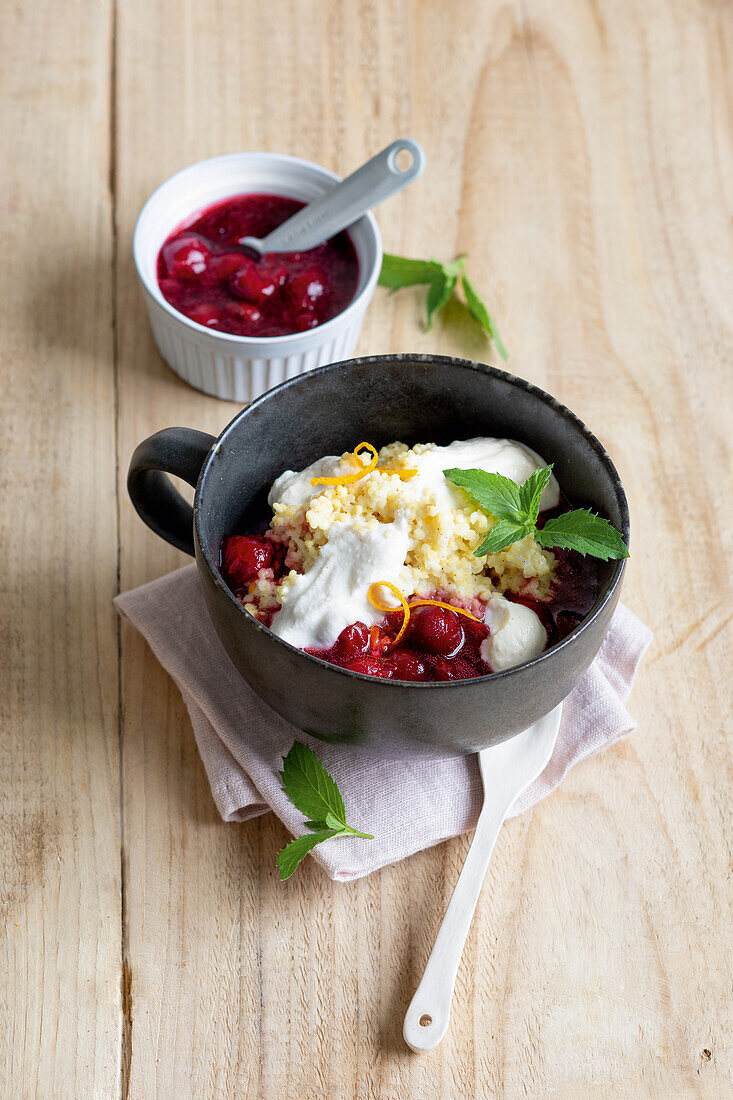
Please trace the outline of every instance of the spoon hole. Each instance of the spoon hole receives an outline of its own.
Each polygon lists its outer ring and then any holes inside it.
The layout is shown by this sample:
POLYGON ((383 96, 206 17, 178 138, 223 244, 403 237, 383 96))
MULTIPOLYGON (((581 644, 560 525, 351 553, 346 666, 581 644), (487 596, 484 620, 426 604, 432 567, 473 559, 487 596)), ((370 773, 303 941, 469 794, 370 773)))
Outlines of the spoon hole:
POLYGON ((415 159, 411 150, 407 148, 402 148, 395 151, 391 159, 391 164, 392 168, 401 174, 403 174, 411 169, 414 163, 415 159))
POLYGON ((432 1017, 428 1014, 423 1014, 420 1018, 419 1022, 420 1026, 425 1027, 429 1027, 432 1023, 432 1017))

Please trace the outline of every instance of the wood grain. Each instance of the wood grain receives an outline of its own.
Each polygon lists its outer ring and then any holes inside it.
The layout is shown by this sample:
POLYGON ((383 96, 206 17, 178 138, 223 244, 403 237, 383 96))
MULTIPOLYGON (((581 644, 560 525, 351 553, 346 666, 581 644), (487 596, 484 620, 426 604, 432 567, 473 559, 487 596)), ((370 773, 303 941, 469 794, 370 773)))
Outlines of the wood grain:
POLYGON ((112 227, 109 106, 110 7, 73 1, 62 8, 42 0, 35 4, 6 6, 3 13, 4 58, 0 78, 5 153, 2 166, 3 258, 0 267, 2 346, 0 566, 0 769, 0 974, 0 1093, 5 1097, 107 1097, 119 1090, 121 915, 117 625, 111 604, 117 582, 115 391, 112 338, 112 227))
MULTIPOLYGON (((4 325, 2 653, 2 948, 0 1091, 3 1096, 330 1098, 733 1096, 731 941, 730 583, 731 509, 721 504, 730 464, 733 214, 733 9, 714 0, 534 0, 466 2, 361 0, 197 5, 190 1, 53 4, 17 4, 8 17, 13 49, 1 75, 13 156, 4 163, 2 196, 13 263, 1 269, 4 325), (400 133, 422 141, 429 161, 425 177, 377 211, 387 249, 412 256, 469 254, 470 271, 500 323, 511 370, 540 384, 573 408, 605 443, 620 468, 633 514, 632 556, 624 598, 656 631, 630 704, 640 728, 627 742, 576 768, 556 794, 502 831, 463 959, 450 1033, 431 1056, 413 1056, 401 1041, 401 1024, 468 845, 463 837, 351 885, 335 885, 308 862, 283 886, 272 863, 285 831, 273 817, 227 826, 218 820, 181 698, 139 637, 125 627, 120 636, 121 760, 117 740, 118 653, 110 600, 115 588, 148 581, 185 560, 143 528, 126 499, 123 476, 137 441, 175 422, 217 432, 237 409, 190 390, 164 366, 153 347, 131 260, 131 231, 145 196, 173 171, 204 156, 243 149, 289 151, 346 172, 400 133)), ((493 361, 492 350, 456 307, 426 335, 419 292, 376 295, 359 345, 362 352, 431 351, 493 361)))

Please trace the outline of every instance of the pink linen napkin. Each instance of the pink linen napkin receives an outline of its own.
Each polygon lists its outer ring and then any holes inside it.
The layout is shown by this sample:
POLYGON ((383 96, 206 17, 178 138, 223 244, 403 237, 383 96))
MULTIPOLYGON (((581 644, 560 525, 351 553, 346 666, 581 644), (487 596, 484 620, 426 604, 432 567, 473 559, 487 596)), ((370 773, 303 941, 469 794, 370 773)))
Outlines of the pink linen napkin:
MULTIPOLYGON (((115 601, 119 613, 139 630, 182 692, 217 807, 224 821, 243 821, 273 809, 294 837, 304 833, 303 816, 284 796, 278 774, 282 759, 296 738, 309 744, 338 782, 346 804, 348 819, 354 827, 374 834, 374 841, 339 837, 319 845, 312 854, 335 881, 351 881, 475 827, 481 804, 481 781, 475 756, 454 756, 397 762, 351 748, 327 744, 307 736, 267 707, 243 681, 228 658, 211 624, 195 565, 190 565, 120 596, 115 601)), ((603 749, 634 729, 635 723, 623 705, 628 696, 639 662, 650 641, 652 632, 621 604, 594 664, 565 701, 556 748, 546 770, 514 803, 509 816, 518 815, 552 792, 575 763, 603 749)))

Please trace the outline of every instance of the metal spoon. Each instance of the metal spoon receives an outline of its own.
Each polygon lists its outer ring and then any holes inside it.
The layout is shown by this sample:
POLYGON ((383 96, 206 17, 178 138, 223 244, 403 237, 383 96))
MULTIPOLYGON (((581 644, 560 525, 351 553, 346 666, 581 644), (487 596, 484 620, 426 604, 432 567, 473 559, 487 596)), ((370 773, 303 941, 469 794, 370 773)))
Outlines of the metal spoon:
POLYGON ((562 704, 549 714, 523 732, 500 744, 484 750, 478 754, 484 790, 484 802, 472 842, 437 936, 422 979, 406 1013, 403 1028, 404 1041, 415 1053, 435 1049, 447 1031, 455 982, 463 950, 485 874, 499 831, 509 810, 516 799, 543 771, 550 759, 557 739, 562 704))
POLYGON ((422 174, 425 163, 425 155, 419 143, 406 139, 400 139, 391 144, 345 179, 296 213, 263 239, 248 236, 240 239, 239 244, 261 254, 276 252, 307 251, 349 226, 366 212, 400 190, 422 174), (403 169, 397 164, 400 153, 412 155, 412 162, 403 169))

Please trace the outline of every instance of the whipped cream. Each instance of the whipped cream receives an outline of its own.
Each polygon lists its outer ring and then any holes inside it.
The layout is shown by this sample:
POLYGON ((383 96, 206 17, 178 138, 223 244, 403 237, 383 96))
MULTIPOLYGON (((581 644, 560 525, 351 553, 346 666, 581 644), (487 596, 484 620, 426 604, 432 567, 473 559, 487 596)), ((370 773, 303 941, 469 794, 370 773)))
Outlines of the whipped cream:
MULTIPOLYGON (((418 454, 413 464, 419 471, 418 477, 413 480, 432 492, 440 506, 450 509, 462 500, 461 491, 445 478, 443 471, 447 469, 479 469, 487 472, 498 473, 522 485, 537 469, 547 465, 535 451, 518 442, 504 439, 478 437, 470 440, 454 442, 444 447, 435 446, 418 454)), ((559 504, 560 492, 557 480, 551 475, 540 499, 540 511, 551 508, 559 504)))
POLYGON ((365 529, 340 522, 331 529, 328 541, 309 570, 295 578, 272 624, 273 633, 300 648, 326 648, 331 646, 345 627, 358 621, 371 625, 381 620, 383 613, 372 607, 367 597, 369 586, 381 579, 397 585, 407 551, 408 537, 405 523, 396 522, 389 524, 377 524, 365 529))
POLYGON ((490 631, 489 636, 481 643, 480 652, 482 659, 496 672, 524 663, 543 652, 547 641, 547 633, 539 618, 532 609, 522 604, 512 602, 499 595, 489 599, 483 619, 490 631))
POLYGON ((275 480, 268 494, 268 503, 271 509, 276 502, 288 506, 301 507, 323 490, 323 484, 311 485, 311 478, 331 477, 353 472, 353 466, 347 466, 340 456, 324 456, 313 463, 301 472, 287 470, 275 480))

